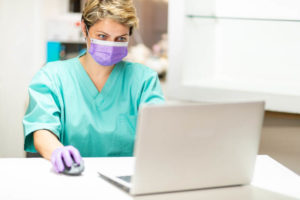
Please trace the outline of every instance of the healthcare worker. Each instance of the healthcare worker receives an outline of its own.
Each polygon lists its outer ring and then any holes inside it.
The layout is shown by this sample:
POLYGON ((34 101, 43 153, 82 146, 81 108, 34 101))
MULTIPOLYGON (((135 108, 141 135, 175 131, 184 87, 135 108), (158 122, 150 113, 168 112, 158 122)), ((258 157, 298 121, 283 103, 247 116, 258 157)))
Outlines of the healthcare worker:
POLYGON ((64 169, 64 163, 69 167, 75 162, 79 164, 82 160, 81 156, 90 157, 119 156, 132 156, 135 137, 136 124, 139 107, 145 103, 157 104, 165 102, 161 89, 157 73, 142 64, 121 61, 126 56, 129 37, 138 24, 136 13, 132 0, 88 0, 83 11, 81 28, 86 39, 87 53, 69 60, 52 62, 43 67, 34 77, 29 87, 30 102, 23 120, 25 140, 24 149, 28 152, 38 152, 45 158, 51 161, 55 170, 61 173, 64 169))

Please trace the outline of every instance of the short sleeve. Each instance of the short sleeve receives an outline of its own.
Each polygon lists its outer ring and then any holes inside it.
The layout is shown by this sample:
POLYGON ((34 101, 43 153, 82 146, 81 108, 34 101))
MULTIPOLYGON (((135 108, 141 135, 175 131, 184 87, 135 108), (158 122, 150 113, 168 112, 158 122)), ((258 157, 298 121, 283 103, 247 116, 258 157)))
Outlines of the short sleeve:
POLYGON ((139 105, 146 104, 161 104, 165 102, 165 101, 158 76, 156 72, 152 72, 145 80, 142 86, 140 97, 139 105))
POLYGON ((53 86, 54 84, 50 77, 48 73, 42 69, 35 75, 29 87, 29 104, 23 120, 24 134, 25 141, 24 142, 24 150, 30 152, 37 152, 34 146, 33 137, 33 132, 44 129, 50 131, 59 137, 62 129, 61 120, 60 121, 61 112, 61 108, 57 92, 53 86))

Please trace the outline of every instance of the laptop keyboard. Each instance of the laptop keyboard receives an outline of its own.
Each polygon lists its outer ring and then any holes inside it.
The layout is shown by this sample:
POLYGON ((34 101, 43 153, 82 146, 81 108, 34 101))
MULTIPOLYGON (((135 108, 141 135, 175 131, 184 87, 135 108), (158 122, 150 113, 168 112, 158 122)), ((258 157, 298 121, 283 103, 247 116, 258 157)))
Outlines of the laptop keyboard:
POLYGON ((131 176, 119 176, 118 178, 128 183, 132 182, 131 181, 131 176))

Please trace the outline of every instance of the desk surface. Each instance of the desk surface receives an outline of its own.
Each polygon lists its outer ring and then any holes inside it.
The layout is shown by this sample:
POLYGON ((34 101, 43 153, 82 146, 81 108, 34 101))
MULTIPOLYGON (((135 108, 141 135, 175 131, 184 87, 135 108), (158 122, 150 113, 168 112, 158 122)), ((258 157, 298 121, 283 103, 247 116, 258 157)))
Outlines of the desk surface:
POLYGON ((105 167, 117 168, 128 162, 133 162, 133 158, 84 158, 86 168, 81 177, 72 177, 54 173, 51 166, 50 162, 41 158, 6 158, 0 159, 0 199, 40 199, 108 199, 127 200, 131 199, 144 200, 161 200, 187 200, 191 199, 196 200, 200 199, 211 200, 221 199, 240 200, 245 200, 270 199, 275 200, 288 199, 300 199, 300 177, 268 156, 258 156, 255 168, 254 178, 251 185, 244 186, 223 188, 171 193, 155 195, 149 195, 133 197, 122 190, 114 186, 103 179, 96 173, 98 169, 105 167))

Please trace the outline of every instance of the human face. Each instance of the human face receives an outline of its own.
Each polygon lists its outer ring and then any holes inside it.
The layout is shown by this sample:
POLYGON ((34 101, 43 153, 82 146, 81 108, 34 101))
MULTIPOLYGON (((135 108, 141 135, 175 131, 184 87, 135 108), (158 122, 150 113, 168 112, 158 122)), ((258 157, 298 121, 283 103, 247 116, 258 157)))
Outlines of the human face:
POLYGON ((129 29, 128 27, 117 22, 111 19, 107 18, 97 22, 97 23, 90 27, 89 31, 88 32, 88 36, 87 36, 85 31, 86 29, 84 23, 82 23, 82 29, 87 39, 87 45, 89 50, 90 46, 90 38, 107 41, 116 42, 128 42, 129 38, 129 29))

